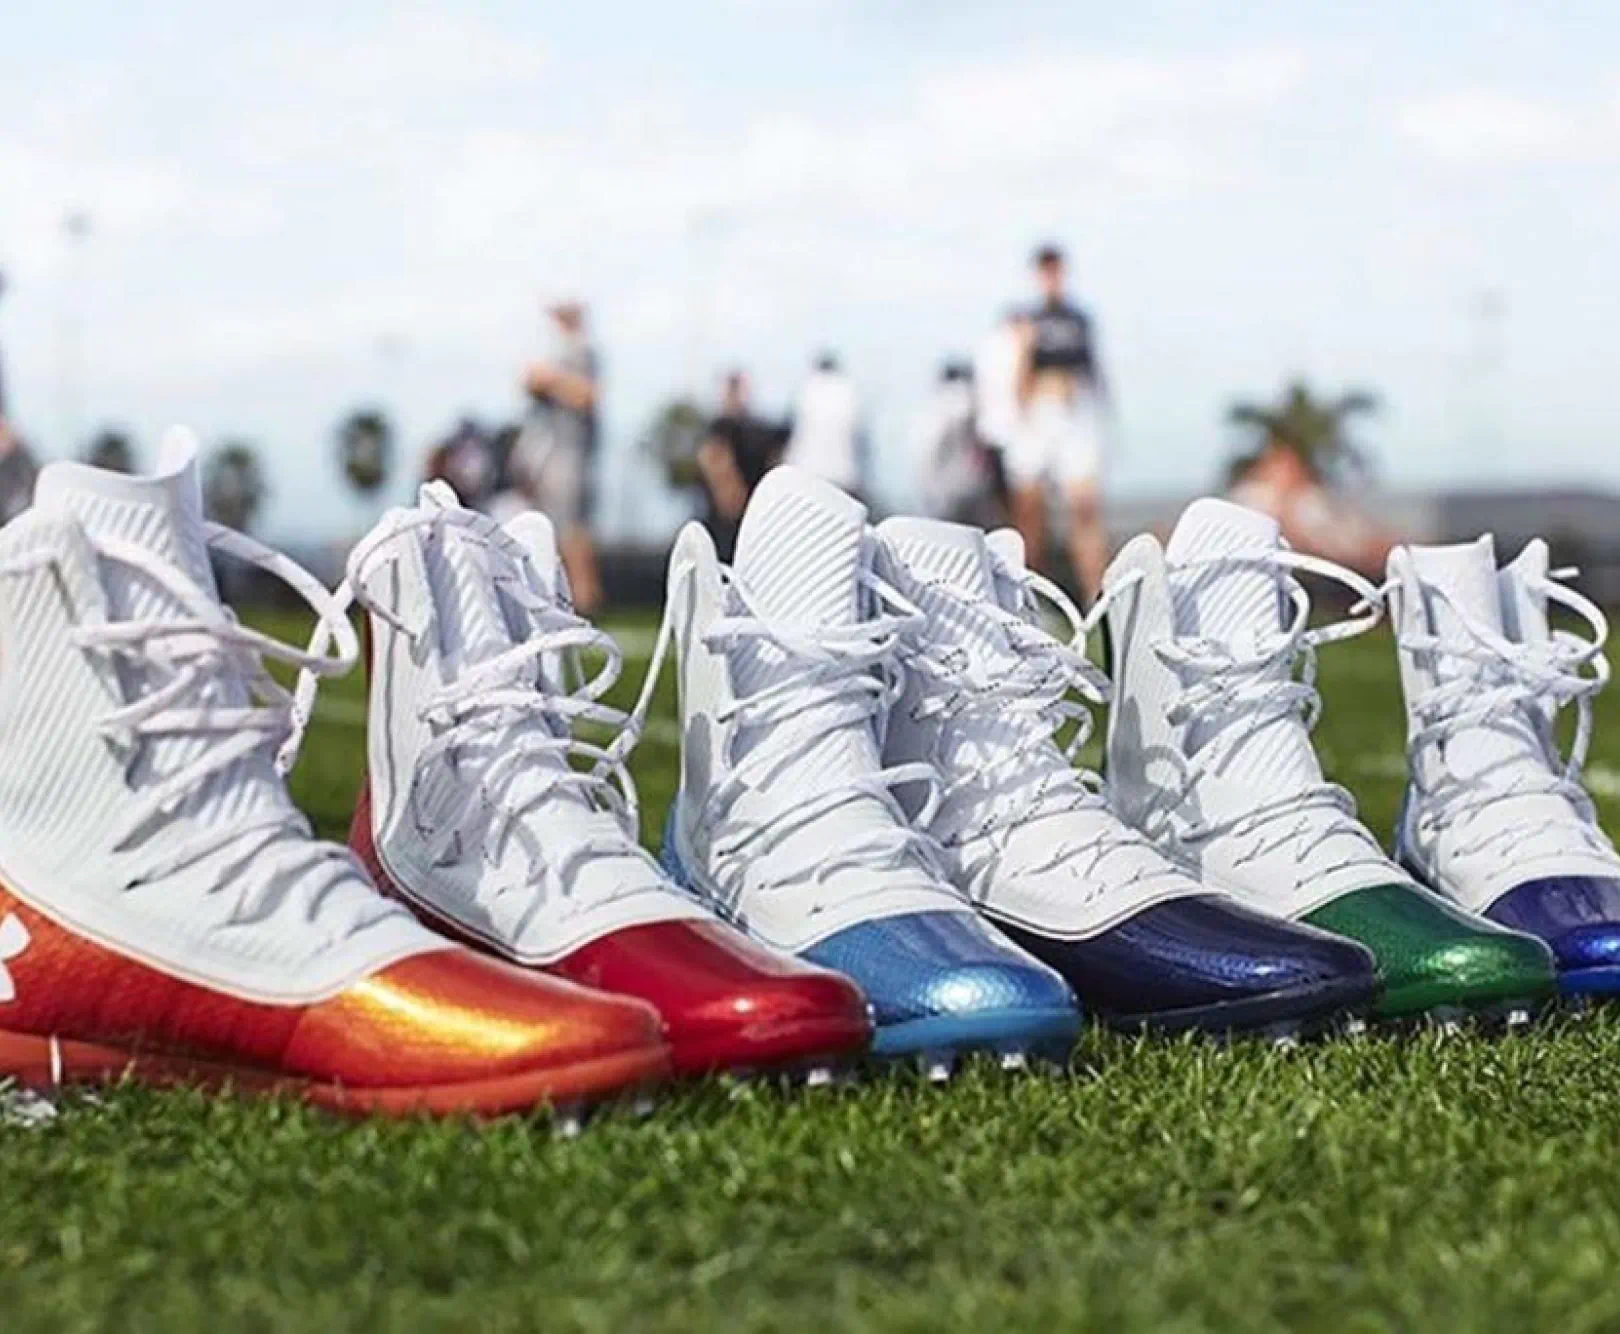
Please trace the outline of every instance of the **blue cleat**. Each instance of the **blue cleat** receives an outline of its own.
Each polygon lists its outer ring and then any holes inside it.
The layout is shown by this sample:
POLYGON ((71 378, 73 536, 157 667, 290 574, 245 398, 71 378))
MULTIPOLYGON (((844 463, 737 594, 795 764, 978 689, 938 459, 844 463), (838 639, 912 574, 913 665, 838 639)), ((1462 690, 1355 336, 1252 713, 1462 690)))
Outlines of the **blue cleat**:
POLYGON ((1171 1033, 1184 1031, 1308 1033, 1344 1015, 1365 1013, 1377 999, 1381 983, 1371 951, 1343 937, 1260 914, 1224 897, 1204 893, 1150 905, 1113 927, 1085 939, 1066 939, 1001 921, 1001 930, 1023 947, 1074 982, 1089 1013, 1109 1027, 1171 1033))
POLYGON ((1084 658, 1084 621, 1062 593, 1026 568, 1018 537, 925 519, 889 519, 878 527, 877 571, 928 618, 902 649, 906 688, 889 718, 884 757, 894 766, 925 763, 940 774, 941 798, 916 816, 944 849, 949 876, 991 926, 1065 978, 1086 1010, 1108 1026, 1159 1031, 1258 1032, 1292 1038, 1368 1012, 1382 983, 1372 953, 1351 941, 1256 912, 1209 886, 1123 821, 1102 793, 1102 779, 1073 762, 1092 721, 1080 700, 1103 703, 1110 683, 1084 658), (1052 637, 1033 608, 1044 599, 1071 624, 1069 642, 1052 637))
POLYGON ((1077 1038, 1081 1021, 1073 992, 1061 976, 988 930, 974 914, 964 911, 935 911, 897 916, 849 927, 801 952, 800 957, 853 978, 868 995, 875 1026, 873 1055, 895 1057, 989 1048, 1003 1053, 1064 1057, 1077 1038))
POLYGON ((1620 879, 1580 875, 1549 876, 1526 882, 1503 894, 1484 914, 1502 926, 1541 938, 1552 950, 1557 964, 1559 988, 1565 995, 1604 996, 1620 994, 1620 879))
POLYGON ((875 1025, 874 1053, 881 1058, 918 1058, 932 1077, 946 1077, 960 1055, 981 1050, 1013 1068, 1035 1056, 1066 1055, 1081 1026, 1076 999, 1065 980, 987 926, 945 874, 940 848, 911 820, 899 794, 937 789, 938 777, 927 764, 885 765, 881 738, 894 701, 901 639, 916 629, 921 616, 872 574, 873 541, 863 505, 828 484, 787 465, 769 473, 754 492, 740 526, 733 567, 723 567, 705 530, 689 524, 672 551, 665 617, 640 716, 665 649, 676 646, 681 718, 681 784, 664 835, 662 864, 675 880, 769 948, 844 973, 866 993, 875 1025))

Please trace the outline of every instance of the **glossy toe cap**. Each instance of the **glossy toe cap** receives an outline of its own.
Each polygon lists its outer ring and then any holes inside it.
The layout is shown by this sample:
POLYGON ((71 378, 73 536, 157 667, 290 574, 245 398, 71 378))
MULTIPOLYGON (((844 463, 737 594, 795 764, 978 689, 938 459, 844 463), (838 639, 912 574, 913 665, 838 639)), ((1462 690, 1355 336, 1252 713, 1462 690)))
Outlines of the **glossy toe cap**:
POLYGON ((611 996, 453 947, 407 958, 352 986, 335 997, 306 1008, 283 1057, 289 1071, 354 1088, 453 1085, 607 1061, 641 1052, 654 1059, 667 1053, 657 1012, 639 1001, 611 996))
POLYGON ((1534 935, 1551 946, 1560 971, 1620 967, 1620 879, 1584 876, 1556 876, 1527 881, 1498 898, 1485 915, 1504 927, 1534 935))
POLYGON ((1154 904, 1098 935, 1078 940, 1059 939, 1005 923, 998 923, 1016 942, 1065 975, 1087 1008, 1112 1016, 1140 1016, 1217 1007, 1285 993, 1310 991, 1334 984, 1362 982, 1369 993, 1376 987, 1376 963, 1367 949, 1341 937, 1267 916, 1215 894, 1199 894, 1154 904))
POLYGON ((1046 1014, 1075 1010, 1076 1002, 1070 987, 1058 974, 998 936, 971 913, 942 911, 895 916, 847 928, 803 952, 803 958, 851 977, 867 993, 878 1028, 922 1019, 1026 1012, 1046 1014))
POLYGON ((630 927, 593 941, 552 967, 551 971, 578 983, 647 1001, 661 1014, 679 1072, 691 1074, 724 1067, 776 1064, 859 1050, 869 1041, 871 1027, 864 995, 849 978, 766 948, 719 921, 681 920, 630 927))
POLYGON ((1308 915, 1307 922, 1356 940, 1373 950, 1386 982, 1379 1014, 1384 1017, 1398 1017, 1441 1007, 1473 1008, 1507 1000, 1533 999, 1549 994, 1554 982, 1553 961, 1547 947, 1533 937, 1492 924, 1409 884, 1394 883, 1352 891, 1308 915))

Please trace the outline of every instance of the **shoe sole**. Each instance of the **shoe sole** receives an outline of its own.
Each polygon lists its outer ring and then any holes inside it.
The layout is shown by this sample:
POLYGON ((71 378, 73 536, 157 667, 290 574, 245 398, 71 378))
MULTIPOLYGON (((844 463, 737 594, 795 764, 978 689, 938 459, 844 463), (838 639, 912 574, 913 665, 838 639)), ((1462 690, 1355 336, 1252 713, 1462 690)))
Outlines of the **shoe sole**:
POLYGON ((846 1018, 814 1018, 761 1026, 740 1037, 736 1032, 718 1033, 709 1038, 684 1038, 673 1034, 670 1039, 674 1074, 678 1077, 700 1077, 714 1073, 746 1071, 759 1074, 800 1069, 821 1069, 858 1059, 864 1054, 871 1029, 863 1018, 854 1022, 846 1018))
POLYGON ((938 1015, 879 1026, 875 1031, 870 1054, 877 1061, 922 1057, 937 1061, 985 1052, 1007 1057, 1034 1057, 1066 1058, 1078 1038, 1082 1023, 1081 1015, 1075 1009, 1006 1009, 959 1015, 938 1015))
POLYGON ((1129 1015, 1115 1015, 1093 1011, 1094 1018, 1103 1026, 1116 1031, 1171 1036, 1195 1031, 1213 1036, 1263 1036, 1286 1042, 1314 1036, 1342 1026, 1354 1027, 1377 1003, 1379 984, 1361 979, 1343 979, 1280 990, 1211 1005, 1129 1015))
POLYGON ((1611 997, 1620 997, 1620 966, 1610 965, 1566 970, 1558 973, 1558 989, 1563 996, 1599 1000, 1611 997))
POLYGON ((10 1077, 34 1091, 49 1092, 68 1084, 111 1085, 128 1079, 159 1087, 188 1086, 266 1096, 293 1096, 328 1110, 357 1116, 472 1115, 493 1116, 528 1110, 544 1105, 565 1109, 590 1104, 669 1076, 672 1062, 667 1048, 639 1049, 564 1065, 481 1080, 434 1085, 353 1087, 186 1057, 140 1053, 96 1043, 0 1032, 0 1077, 10 1077))
POLYGON ((1556 998, 1545 995, 1523 995, 1488 1001, 1435 1005, 1393 1016, 1377 1015, 1372 1022, 1381 1030, 1406 1033, 1438 1030, 1445 1033, 1471 1031, 1487 1035, 1509 1034, 1527 1027, 1555 1006, 1556 998))

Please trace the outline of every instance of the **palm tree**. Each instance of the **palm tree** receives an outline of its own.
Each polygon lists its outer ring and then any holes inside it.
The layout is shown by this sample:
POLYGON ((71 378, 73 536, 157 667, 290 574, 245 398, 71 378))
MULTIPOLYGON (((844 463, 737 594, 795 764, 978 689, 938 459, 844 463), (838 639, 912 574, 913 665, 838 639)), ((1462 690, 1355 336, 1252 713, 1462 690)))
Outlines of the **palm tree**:
POLYGON ((336 435, 340 465, 345 477, 361 496, 369 496, 381 489, 389 478, 393 462, 394 434, 391 423, 383 412, 376 408, 361 408, 350 413, 340 424, 336 435))
POLYGON ((640 444, 642 452, 661 467, 668 485, 677 491, 696 486, 700 480, 696 456, 708 428, 709 416, 695 403, 688 399, 676 399, 665 403, 649 424, 640 444))
POLYGON ((267 486, 256 446, 243 440, 228 440, 220 444, 205 460, 202 472, 202 486, 205 511, 209 518, 226 526, 244 532, 251 530, 267 494, 267 486))
POLYGON ((1231 463, 1231 476, 1241 476, 1266 449, 1283 448, 1294 452, 1317 480, 1341 481, 1368 470, 1371 462, 1365 450, 1351 438, 1348 428, 1352 419, 1376 412, 1380 405, 1378 397, 1368 390, 1352 389, 1330 399, 1319 399, 1303 380, 1292 381, 1275 405, 1241 401, 1233 404, 1227 414, 1228 423, 1248 430, 1254 437, 1249 448, 1241 452, 1231 463))
POLYGON ((128 433, 116 428, 106 428, 99 432, 91 441, 85 452, 85 462, 94 467, 107 471, 126 474, 134 472, 136 467, 133 444, 128 433))

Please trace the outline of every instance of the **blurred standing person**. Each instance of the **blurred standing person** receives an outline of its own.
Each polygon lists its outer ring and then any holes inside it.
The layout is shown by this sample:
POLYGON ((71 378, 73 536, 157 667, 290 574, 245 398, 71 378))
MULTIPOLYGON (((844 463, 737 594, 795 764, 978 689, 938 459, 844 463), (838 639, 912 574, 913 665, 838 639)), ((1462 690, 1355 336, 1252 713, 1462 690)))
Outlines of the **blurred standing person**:
POLYGON ((494 480, 494 471, 487 437, 481 425, 473 417, 463 417, 448 435, 438 442, 429 453, 424 470, 426 480, 447 482, 464 507, 483 509, 489 498, 494 480))
POLYGON ((974 354, 972 378, 976 434, 992 457, 1003 501, 1007 501, 1006 458, 1019 428, 1020 416, 1019 383, 1027 329, 1027 324, 1021 311, 1014 308, 1006 311, 980 342, 974 354))
POLYGON ((921 421, 919 456, 924 460, 924 504, 933 517, 988 528, 1006 523, 1005 480, 998 452, 983 439, 978 428, 972 367, 965 361, 954 359, 945 361, 921 421))
POLYGON ((757 416, 753 409, 749 376, 739 368, 726 375, 718 413, 711 422, 696 455, 706 499, 705 523, 714 538, 721 561, 730 562, 741 517, 752 492, 767 471, 781 461, 784 443, 783 430, 757 416))
POLYGON ((529 422, 514 450, 513 470, 538 507, 545 511, 557 528, 559 548, 577 609, 588 617, 600 608, 602 587, 591 528, 594 517, 596 468, 600 442, 599 414, 601 373, 600 358, 587 333, 585 305, 570 299, 549 307, 557 341, 553 357, 530 365, 522 382, 532 404, 529 422))
POLYGON ((1031 260, 1041 297, 1022 325, 1018 384, 1019 418, 1007 458, 1014 521, 1022 535, 1032 563, 1044 563, 1049 505, 1053 492, 1061 510, 1067 551, 1086 601, 1097 597, 1108 555, 1101 500, 1103 432, 1107 395, 1091 317, 1068 298, 1065 255, 1056 245, 1042 245, 1031 260))
POLYGON ((860 498, 864 494, 864 446, 857 393, 853 381, 844 370, 836 353, 829 350, 818 355, 797 399, 784 459, 860 498))
MULTIPOLYGON (((0 357, 0 526, 25 510, 31 504, 37 468, 35 460, 10 419, 5 387, 3 357, 0 357)), ((4 297, 5 277, 0 272, 0 300, 4 297)))

